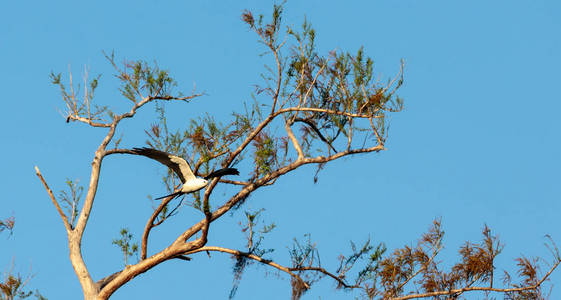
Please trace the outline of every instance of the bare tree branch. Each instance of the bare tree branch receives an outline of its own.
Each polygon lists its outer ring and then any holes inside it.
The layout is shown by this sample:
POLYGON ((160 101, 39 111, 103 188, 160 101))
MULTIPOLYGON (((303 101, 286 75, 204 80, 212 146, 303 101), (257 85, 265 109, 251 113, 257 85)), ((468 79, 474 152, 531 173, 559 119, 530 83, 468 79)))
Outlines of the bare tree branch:
POLYGON ((289 121, 286 121, 285 124, 285 129, 289 138, 291 141, 293 145, 293 146, 298 154, 298 158, 296 159, 300 160, 304 158, 306 156, 305 155, 302 150, 302 149, 291 128, 291 124, 289 124, 289 121))
POLYGON ((111 123, 101 123, 92 121, 91 119, 72 114, 73 115, 68 115, 69 120, 79 121, 87 124, 93 127, 98 127, 107 128, 111 127, 111 123))
POLYGON ((141 261, 134 265, 129 265, 108 282, 104 286, 99 292, 96 299, 107 299, 120 287, 135 277, 149 270, 159 264, 165 261, 176 258, 180 255, 183 255, 188 252, 202 247, 206 241, 199 239, 186 243, 174 243, 161 251, 141 261))
POLYGON ((147 253, 147 248, 148 240, 151 229, 155 226, 154 222, 157 217, 168 204, 170 201, 174 199, 174 196, 170 196, 162 200, 160 204, 153 212, 147 222, 144 229, 142 237, 141 246, 141 255, 140 260, 146 259, 147 253))
POLYGON ((72 228, 68 220, 68 218, 64 213, 54 195, 52 191, 49 187, 42 175, 38 167, 36 165, 35 167, 36 175, 37 175, 43 184, 52 201, 52 202, 55 206, 61 218, 66 229, 68 236, 72 230, 72 228))

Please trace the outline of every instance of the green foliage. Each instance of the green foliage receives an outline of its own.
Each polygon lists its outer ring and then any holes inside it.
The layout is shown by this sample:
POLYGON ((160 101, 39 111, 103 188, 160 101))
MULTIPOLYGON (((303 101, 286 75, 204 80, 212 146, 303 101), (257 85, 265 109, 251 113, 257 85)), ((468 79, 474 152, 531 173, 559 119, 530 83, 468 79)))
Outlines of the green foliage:
POLYGON ((186 158, 190 163, 195 172, 199 172, 199 168, 203 167, 205 173, 216 167, 216 165, 209 165, 210 161, 226 154, 230 145, 238 140, 249 128, 247 122, 251 122, 249 119, 243 120, 241 113, 234 123, 224 125, 217 122, 212 116, 208 115, 196 119, 192 119, 189 123, 189 128, 183 131, 179 130, 172 132, 169 130, 165 116, 165 110, 163 105, 158 105, 156 110, 160 112, 159 123, 151 126, 150 130, 145 131, 150 139, 146 143, 151 147, 175 154, 186 158))
POLYGON ((248 238, 248 252, 260 256, 262 256, 273 251, 273 249, 264 249, 260 247, 264 239, 266 234, 270 233, 276 227, 276 223, 266 224, 263 223, 262 229, 255 231, 254 229, 259 222, 261 214, 266 210, 261 209, 253 212, 246 211, 245 215, 247 219, 247 225, 241 229, 242 231, 248 233, 247 240, 248 238))
POLYGON ((113 51, 111 54, 105 54, 105 56, 108 60, 118 72, 117 78, 120 79, 122 84, 120 88, 121 94, 126 98, 136 103, 142 100, 146 97, 161 98, 166 101, 165 97, 171 97, 171 89, 176 86, 176 82, 169 75, 168 71, 160 69, 157 64, 151 65, 144 61, 125 62, 122 70, 116 63, 113 51))
MULTIPOLYGON (((403 100, 394 94, 403 84, 403 75, 402 68, 396 77, 384 84, 374 80, 374 61, 366 56, 362 46, 355 54, 333 51, 323 56, 316 51, 317 33, 306 19, 299 30, 288 27, 284 38, 278 24, 281 20, 279 15, 282 11, 282 6, 275 6, 269 23, 264 23, 262 14, 257 19, 247 10, 241 17, 260 37, 262 41, 277 60, 279 75, 270 68, 270 76, 262 76, 266 81, 265 87, 258 87, 258 93, 273 97, 275 106, 277 99, 281 108, 304 108, 304 110, 288 112, 283 115, 291 127, 297 121, 302 134, 299 138, 304 154, 310 156, 335 151, 336 145, 344 143, 348 150, 352 147, 353 138, 360 137, 362 141, 367 139, 375 144, 383 145, 386 140, 388 127, 386 113, 400 111, 403 107, 403 100), (293 39, 294 43, 288 55, 280 52, 281 48, 293 39), (276 89, 278 82, 281 90, 276 89)), ((257 153, 261 156, 271 158, 274 153, 257 153)), ((258 175, 267 174, 258 168, 258 175)), ((267 171, 267 165, 263 164, 263 171, 267 171)), ((285 162, 294 161, 288 157, 285 162)), ((263 162, 260 158, 255 162, 263 162)), ((273 141, 277 137, 271 136, 273 141)))
MULTIPOLYGON (((116 62, 114 53, 104 55, 114 68, 117 74, 114 76, 119 79, 121 83, 120 91, 123 96, 131 101, 136 105, 140 106, 153 100, 181 100, 186 101, 200 95, 193 95, 185 98, 180 92, 177 96, 172 95, 172 91, 176 84, 173 78, 169 75, 168 71, 160 69, 157 64, 150 64, 144 61, 133 61, 125 62, 121 65, 116 62)), ((66 110, 67 122, 74 121, 80 121, 96 127, 109 127, 115 118, 130 117, 127 113, 120 115, 116 114, 105 105, 99 105, 93 102, 94 93, 98 87, 100 76, 97 76, 90 80, 88 80, 87 68, 84 73, 84 92, 82 97, 80 91, 80 84, 75 85, 71 73, 69 75, 69 88, 63 82, 60 73, 51 72, 50 76, 51 82, 59 87, 63 100, 66 105, 66 110)), ((132 110, 133 113, 138 107, 132 110)))
POLYGON ((336 272, 346 277, 346 273, 352 269, 358 261, 366 261, 364 266, 357 273, 357 278, 354 280, 358 285, 365 281, 373 279, 379 269, 379 264, 383 255, 387 249, 383 243, 378 244, 375 248, 370 244, 370 239, 368 239, 361 248, 357 248, 354 242, 350 241, 352 253, 347 257, 343 256, 339 256, 340 264, 336 272))
MULTIPOLYGON (((150 129, 145 131, 149 138, 146 142, 150 147, 178 155, 186 159, 195 173, 199 175, 207 174, 219 167, 217 158, 222 157, 229 153, 229 148, 240 142, 239 139, 251 129, 248 122, 252 122, 253 116, 245 118, 244 114, 238 114, 236 121, 229 124, 224 125, 216 121, 213 117, 208 114, 204 116, 190 121, 188 129, 172 131, 168 127, 165 112, 165 106, 162 104, 156 104, 156 110, 159 114, 158 123, 151 125, 150 129)), ((170 193, 179 184, 179 180, 173 172, 169 168, 163 180, 170 193)), ((193 201, 187 204, 201 211, 203 209, 199 193, 192 193, 193 201)), ((161 213, 160 218, 164 217, 167 213, 167 207, 161 213)))
POLYGON ((314 260, 319 258, 319 253, 315 245, 311 241, 311 234, 304 234, 305 240, 302 242, 295 239, 293 240, 293 244, 289 251, 293 267, 303 267, 307 265, 313 265, 314 260))
POLYGON ((120 229, 120 234, 121 238, 119 239, 114 239, 111 244, 118 246, 122 253, 123 253, 124 259, 124 264, 126 268, 127 264, 128 257, 138 253, 138 244, 134 242, 132 242, 133 238, 133 234, 128 232, 130 231, 129 230, 125 228, 120 229))
POLYGON ((265 174, 270 173, 277 165, 277 154, 276 150, 277 148, 274 140, 271 136, 264 132, 259 133, 252 142, 255 148, 254 156, 255 172, 255 177, 265 174))
MULTIPOLYGON (((319 252, 314 243, 312 243, 310 234, 304 234, 304 241, 299 241, 295 238, 292 246, 289 250, 289 254, 291 258, 292 268, 304 281, 311 286, 313 283, 319 281, 322 277, 320 273, 311 273, 304 270, 305 268, 312 267, 316 265, 321 267, 321 263, 319 255, 319 252)), ((292 293, 292 299, 299 299, 305 292, 307 290, 303 283, 291 277, 292 293)))
MULTIPOLYGON (((84 79, 84 88, 85 90, 81 100, 79 97, 81 85, 79 84, 74 89, 74 85, 72 75, 69 76, 70 85, 70 89, 68 90, 62 80, 60 73, 51 72, 50 75, 51 83, 59 87, 60 92, 67 109, 66 113, 69 116, 88 118, 93 121, 101 120, 101 116, 105 113, 111 114, 111 111, 108 110, 107 106, 99 106, 95 104, 92 110, 91 106, 94 99, 94 95, 99 83, 100 75, 96 76, 88 82, 88 74, 86 69, 84 79)), ((71 119, 67 119, 68 122, 71 119)))
MULTIPOLYGON (((402 73, 392 82, 382 86, 377 82, 373 82, 374 66, 373 60, 367 57, 361 47, 356 54, 332 52, 322 57, 316 50, 316 32, 306 19, 299 31, 288 27, 286 35, 281 28, 283 5, 275 5, 268 22, 262 14, 256 17, 247 10, 241 17, 258 36, 276 60, 277 69, 269 67, 270 75, 265 76, 265 87, 257 87, 257 96, 268 95, 274 102, 262 102, 255 98, 252 104, 244 103, 244 110, 232 112, 232 122, 218 122, 213 116, 207 115, 191 119, 187 124, 188 128, 184 130, 172 130, 167 126, 163 104, 157 104, 156 108, 160 113, 159 122, 147 130, 149 146, 184 157, 189 162, 195 174, 202 175, 220 167, 236 165, 250 155, 252 159, 252 170, 248 183, 255 182, 296 160, 295 152, 290 150, 290 140, 275 128, 283 120, 290 126, 298 126, 299 142, 305 157, 336 153, 338 148, 352 149, 352 138, 368 139, 381 146, 385 142, 387 125, 385 121, 385 114, 390 111, 400 111, 401 104, 393 94, 401 85, 402 73), (268 105, 277 109, 306 108, 301 111, 287 111, 271 122, 277 116, 261 111, 268 105), (294 44, 286 54, 280 51, 290 43, 294 44), (272 123, 258 130, 261 123, 272 123), (237 147, 242 147, 240 153, 236 152, 237 147)), ((119 72, 121 81, 127 84, 121 89, 124 96, 132 100, 140 94, 138 90, 141 86, 150 90, 150 82, 161 82, 159 86, 174 85, 173 81, 166 81, 164 72, 160 81, 156 80, 157 67, 150 67, 144 62, 128 63, 126 70, 119 72)), ((163 178, 170 192, 179 184, 172 171, 163 178)), ((202 205, 200 195, 195 195, 191 205, 199 209, 203 206, 209 208, 208 204, 202 205)), ((109 60, 114 63, 114 56, 108 56, 109 60)), ((233 207, 240 207, 241 201, 233 207)))
POLYGON ((69 224, 73 227, 77 216, 79 212, 78 208, 79 206, 80 200, 83 194, 84 188, 83 186, 79 185, 79 180, 75 180, 67 179, 65 183, 66 183, 69 192, 62 190, 59 193, 59 198, 61 199, 62 205, 66 210, 67 216, 70 216, 69 224))

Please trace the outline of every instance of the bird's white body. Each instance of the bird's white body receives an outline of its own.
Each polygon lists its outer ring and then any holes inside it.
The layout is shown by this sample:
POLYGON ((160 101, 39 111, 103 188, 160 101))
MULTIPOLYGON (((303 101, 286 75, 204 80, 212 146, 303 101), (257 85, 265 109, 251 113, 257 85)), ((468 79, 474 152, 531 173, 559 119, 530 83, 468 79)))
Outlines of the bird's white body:
POLYGON ((181 191, 183 193, 189 193, 197 191, 205 187, 208 183, 208 181, 202 178, 199 178, 195 177, 195 178, 185 182, 182 186, 181 191))

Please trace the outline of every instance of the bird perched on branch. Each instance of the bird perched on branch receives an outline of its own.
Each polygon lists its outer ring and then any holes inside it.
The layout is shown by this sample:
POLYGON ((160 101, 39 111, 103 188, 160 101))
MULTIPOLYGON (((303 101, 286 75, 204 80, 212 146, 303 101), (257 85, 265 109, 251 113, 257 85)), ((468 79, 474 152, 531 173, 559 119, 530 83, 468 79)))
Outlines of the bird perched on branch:
POLYGON ((133 148, 132 151, 134 154, 146 156, 147 157, 156 160, 170 168, 180 179, 183 184, 180 190, 171 194, 156 198, 156 200, 166 198, 171 196, 176 197, 185 194, 197 191, 203 188, 208 184, 208 180, 212 178, 228 175, 239 175, 239 171, 234 168, 224 168, 215 171, 202 178, 196 177, 186 160, 178 156, 154 149, 148 148, 133 148))

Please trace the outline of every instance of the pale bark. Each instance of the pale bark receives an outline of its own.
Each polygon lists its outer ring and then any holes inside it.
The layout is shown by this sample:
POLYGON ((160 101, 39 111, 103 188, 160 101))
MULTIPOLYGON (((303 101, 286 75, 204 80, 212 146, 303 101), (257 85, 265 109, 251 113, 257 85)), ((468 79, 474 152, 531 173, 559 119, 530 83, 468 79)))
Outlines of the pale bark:
MULTIPOLYGON (((89 101, 87 94, 84 101, 87 105, 87 117, 81 116, 76 102, 72 85, 70 98, 65 98, 69 113, 67 120, 73 120, 85 123, 93 127, 104 127, 109 128, 109 131, 102 141, 95 153, 91 166, 90 180, 83 206, 81 210, 74 228, 72 227, 53 194, 37 167, 35 167, 37 175, 44 185, 64 224, 67 233, 69 249, 69 257, 76 274, 83 290, 84 299, 88 300, 101 299, 107 299, 114 291, 117 288, 133 277, 147 270, 160 262, 161 259, 169 259, 168 255, 169 251, 180 253, 192 248, 175 245, 171 250, 165 250, 151 258, 143 261, 131 268, 127 268, 114 278, 100 291, 100 285, 94 282, 84 261, 81 250, 82 239, 92 210, 98 186, 101 167, 103 158, 107 155, 106 148, 113 139, 117 126, 122 119, 133 117, 136 113, 137 109, 154 100, 188 100, 200 95, 194 95, 185 97, 155 96, 147 97, 136 103, 132 107, 130 111, 117 116, 109 123, 104 123, 94 122, 89 112, 89 101)), ((197 243, 186 244, 188 245, 197 245, 200 241, 197 243)))

